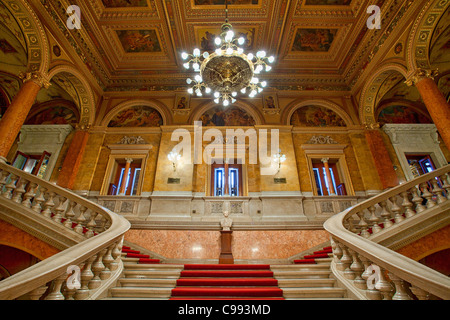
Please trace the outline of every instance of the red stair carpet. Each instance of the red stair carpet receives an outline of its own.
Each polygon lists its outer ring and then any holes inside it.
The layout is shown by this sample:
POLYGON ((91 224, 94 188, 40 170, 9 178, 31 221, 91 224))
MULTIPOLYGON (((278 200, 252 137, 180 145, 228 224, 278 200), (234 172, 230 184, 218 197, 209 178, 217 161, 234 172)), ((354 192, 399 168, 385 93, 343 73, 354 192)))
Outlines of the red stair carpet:
POLYGON ((132 250, 131 248, 127 246, 123 246, 122 251, 124 253, 126 253, 126 257, 133 258, 139 258, 139 259, 138 263, 145 264, 155 264, 160 263, 160 260, 158 259, 151 259, 149 255, 139 253, 141 252, 137 250, 132 250))
POLYGON ((329 254, 332 254, 332 247, 331 246, 327 247, 324 247, 322 250, 313 252, 313 254, 311 255, 305 255, 302 259, 298 259, 294 260, 295 265, 296 264, 315 264, 317 263, 316 259, 318 259, 329 258, 329 254))
POLYGON ((236 299, 243 300, 284 300, 283 296, 283 292, 278 286, 278 281, 273 278, 273 273, 270 269, 270 265, 256 264, 186 264, 177 281, 177 285, 172 291, 172 296, 169 300, 232 300, 236 299))

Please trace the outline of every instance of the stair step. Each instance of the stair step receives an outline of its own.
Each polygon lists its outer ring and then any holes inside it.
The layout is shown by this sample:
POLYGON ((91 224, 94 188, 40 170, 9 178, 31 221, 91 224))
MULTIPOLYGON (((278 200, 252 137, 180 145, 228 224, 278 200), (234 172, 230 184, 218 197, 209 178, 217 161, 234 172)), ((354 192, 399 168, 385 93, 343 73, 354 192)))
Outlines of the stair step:
POLYGON ((175 278, 171 279, 161 278, 123 278, 119 279, 118 284, 122 287, 161 287, 174 288, 176 285, 177 281, 175 278))
POLYGON ((269 270, 182 270, 181 273, 181 277, 273 277, 273 272, 269 270))
POLYGON ((123 263, 126 270, 161 270, 172 271, 176 270, 180 271, 183 270, 183 265, 171 264, 138 264, 134 262, 128 262, 128 261, 123 263))
POLYGON ((321 278, 329 278, 332 271, 328 270, 318 271, 304 270, 300 270, 302 271, 280 271, 274 272, 274 278, 279 279, 290 279, 321 278))
POLYGON ((127 278, 173 278, 178 279, 180 275, 180 271, 170 271, 150 270, 124 270, 124 276, 127 278))
POLYGON ((330 266, 326 264, 322 263, 324 264, 299 264, 279 265, 272 265, 271 268, 272 271, 293 271, 312 270, 310 271, 317 270, 329 270, 330 266))
POLYGON ((315 278, 310 279, 278 279, 278 286, 284 290, 284 288, 300 288, 321 287, 334 287, 335 283, 336 283, 335 279, 329 278, 315 278))
POLYGON ((170 298, 172 289, 170 288, 162 288, 154 287, 150 288, 146 287, 116 287, 111 289, 110 290, 110 294, 114 297, 119 297, 142 298, 170 298))
POLYGON ((278 282, 276 279, 270 278, 228 278, 224 279, 218 278, 181 278, 176 281, 177 286, 222 286, 220 287, 229 286, 277 286, 278 282))
POLYGON ((221 287, 217 288, 193 287, 177 287, 172 290, 172 296, 185 296, 189 297, 202 296, 213 297, 211 296, 226 297, 283 297, 283 291, 277 287, 243 288, 225 288, 221 287))
POLYGON ((343 298, 347 290, 336 287, 327 287, 325 288, 283 288, 283 294, 285 298, 343 298))

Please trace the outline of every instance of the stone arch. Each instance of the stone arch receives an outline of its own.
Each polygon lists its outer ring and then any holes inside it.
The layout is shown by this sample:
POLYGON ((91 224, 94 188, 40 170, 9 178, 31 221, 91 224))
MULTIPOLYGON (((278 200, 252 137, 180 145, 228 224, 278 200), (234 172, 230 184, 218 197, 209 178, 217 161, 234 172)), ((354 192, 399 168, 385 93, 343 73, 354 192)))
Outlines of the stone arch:
POLYGON ((375 112, 376 104, 376 98, 378 94, 380 88, 384 81, 394 73, 400 73, 406 80, 407 72, 405 67, 401 65, 397 64, 388 64, 376 69, 377 70, 368 80, 362 91, 360 100, 359 105, 359 111, 360 121, 363 125, 368 126, 372 126, 376 124, 375 112))
POLYGON ((0 0, 1 2, 13 16, 20 28, 24 36, 27 45, 28 57, 28 61, 27 72, 38 72, 45 76, 47 73, 49 68, 50 58, 49 44, 45 30, 39 19, 27 0, 4 1, 0 0))
POLYGON ((122 111, 123 111, 132 107, 139 106, 143 106, 150 107, 156 110, 161 116, 163 121, 163 125, 167 125, 172 123, 172 119, 166 110, 166 108, 163 104, 152 99, 146 100, 132 100, 120 103, 109 111, 101 121, 100 126, 107 127, 109 123, 113 118, 115 116, 122 111))
POLYGON ((324 107, 333 111, 344 120, 346 126, 350 126, 354 124, 350 116, 338 105, 330 101, 325 100, 321 99, 315 99, 303 100, 299 99, 290 103, 285 110, 281 116, 281 122, 285 124, 290 125, 293 114, 299 109, 303 107, 312 105, 324 107))
POLYGON ((65 77, 70 82, 73 87, 75 94, 72 94, 72 99, 73 97, 75 104, 79 107, 80 117, 79 126, 82 128, 86 128, 90 126, 94 123, 95 117, 95 113, 96 105, 93 93, 89 84, 83 75, 77 70, 73 67, 68 65, 60 65, 51 69, 49 73, 49 79, 56 79, 60 75, 65 77))
MULTIPOLYGON (((233 107, 233 106, 245 111, 254 119, 256 125, 260 125, 264 124, 264 119, 262 115, 255 106, 249 103, 238 100, 236 102, 228 107, 227 108, 233 107)), ((201 116, 207 111, 218 106, 214 101, 207 101, 196 108, 198 109, 194 112, 193 112, 189 118, 188 123, 194 124, 194 121, 199 121, 201 116)))
POLYGON ((432 68, 429 58, 430 45, 436 25, 437 25, 450 4, 450 0, 429 0, 424 6, 414 23, 408 40, 406 60, 407 58, 408 76, 413 73, 418 69, 426 69, 428 70, 432 68))

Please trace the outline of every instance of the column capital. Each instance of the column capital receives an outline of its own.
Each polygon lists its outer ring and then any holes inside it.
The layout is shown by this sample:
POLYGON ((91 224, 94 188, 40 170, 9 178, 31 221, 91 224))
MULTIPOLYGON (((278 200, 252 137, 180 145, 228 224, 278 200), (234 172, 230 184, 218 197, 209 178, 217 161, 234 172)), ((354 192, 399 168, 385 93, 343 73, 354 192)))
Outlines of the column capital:
POLYGON ((320 160, 324 163, 328 163, 329 159, 330 158, 325 158, 325 157, 320 160))
POLYGON ((128 163, 132 163, 133 161, 133 159, 131 158, 125 158, 126 162, 128 163))
POLYGON ((22 72, 19 74, 19 78, 23 81, 21 82, 25 83, 29 81, 32 81, 40 87, 44 87, 45 89, 49 88, 51 84, 47 77, 47 76, 40 72, 22 72))
POLYGON ((367 130, 375 130, 380 128, 381 126, 379 122, 371 122, 369 123, 367 122, 362 125, 364 125, 364 129, 367 130))
POLYGON ((439 73, 438 69, 423 69, 419 68, 410 73, 410 74, 405 82, 408 86, 416 85, 419 82, 424 79, 428 78, 434 80, 434 79, 439 73))

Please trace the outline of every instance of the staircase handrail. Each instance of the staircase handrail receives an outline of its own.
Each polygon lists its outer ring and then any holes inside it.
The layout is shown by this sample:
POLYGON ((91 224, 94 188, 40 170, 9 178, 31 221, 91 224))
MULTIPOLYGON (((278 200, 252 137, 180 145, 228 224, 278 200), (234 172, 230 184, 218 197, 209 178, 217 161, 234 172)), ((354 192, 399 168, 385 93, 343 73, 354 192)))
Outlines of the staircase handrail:
POLYGON ((46 217, 50 226, 55 223, 66 227, 67 234, 80 234, 86 239, 0 282, 0 300, 9 300, 18 298, 28 294, 28 298, 35 300, 41 299, 54 300, 74 299, 78 300, 89 299, 112 274, 116 272, 121 264, 121 252, 124 234, 130 227, 128 220, 113 212, 68 190, 20 170, 0 161, 0 197, 7 200, 12 205, 20 205, 24 214, 35 214, 46 217), (69 278, 78 278, 79 282, 68 282, 69 278), (68 269, 80 268, 73 273, 68 269))
POLYGON ((394 225, 399 225, 416 215, 424 214, 433 210, 448 214, 450 206, 450 164, 395 187, 356 205, 328 219, 324 224, 324 228, 330 233, 333 251, 333 263, 338 272, 362 295, 369 299, 402 300, 418 299, 423 300, 438 298, 446 300, 450 298, 450 279, 445 275, 409 258, 370 240, 373 235, 383 230, 387 230, 394 225))

